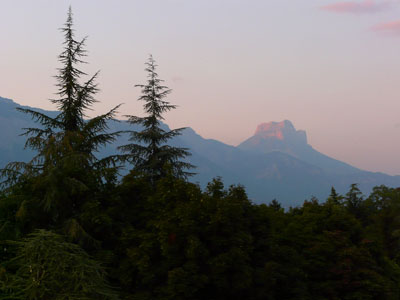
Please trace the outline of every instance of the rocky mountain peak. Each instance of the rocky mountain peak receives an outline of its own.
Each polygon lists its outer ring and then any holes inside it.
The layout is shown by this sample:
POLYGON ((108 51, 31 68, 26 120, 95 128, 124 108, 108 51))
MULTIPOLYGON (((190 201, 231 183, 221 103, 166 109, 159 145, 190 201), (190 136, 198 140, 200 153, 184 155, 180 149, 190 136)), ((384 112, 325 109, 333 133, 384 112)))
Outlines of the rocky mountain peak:
POLYGON ((280 122, 275 122, 263 123, 258 125, 254 135, 256 137, 259 139, 275 139, 284 141, 292 141, 298 143, 307 144, 307 140, 305 131, 301 130, 296 130, 290 120, 285 120, 280 122))
POLYGON ((254 135, 262 136, 262 137, 266 138, 270 137, 274 137, 280 140, 283 140, 284 138, 285 133, 292 133, 296 131, 293 125, 290 121, 286 120, 280 122, 276 122, 262 123, 258 125, 254 135))

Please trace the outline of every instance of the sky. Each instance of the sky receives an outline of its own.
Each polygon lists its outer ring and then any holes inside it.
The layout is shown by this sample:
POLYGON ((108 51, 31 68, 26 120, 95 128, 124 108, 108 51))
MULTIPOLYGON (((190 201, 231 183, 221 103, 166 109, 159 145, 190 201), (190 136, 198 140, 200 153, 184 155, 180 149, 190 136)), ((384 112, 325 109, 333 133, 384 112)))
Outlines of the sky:
POLYGON ((145 83, 144 63, 151 53, 157 62, 159 75, 173 91, 168 100, 179 107, 166 115, 166 123, 172 128, 189 126, 202 136, 235 145, 252 136, 257 125, 264 122, 290 120, 297 129, 305 130, 310 144, 320 152, 365 170, 400 175, 400 0, 351 0, 347 1, 323 0, 87 0, 0 0, 0 96, 13 99, 17 103, 45 109, 55 109, 48 99, 55 97, 57 68, 61 66, 56 58, 62 50, 63 37, 59 29, 65 23, 68 7, 72 7, 77 39, 88 36, 86 47, 88 54, 83 70, 90 75, 100 69, 98 101, 88 115, 93 116, 105 112, 121 102, 120 115, 143 115, 142 104, 137 99, 141 91, 133 85, 145 83))

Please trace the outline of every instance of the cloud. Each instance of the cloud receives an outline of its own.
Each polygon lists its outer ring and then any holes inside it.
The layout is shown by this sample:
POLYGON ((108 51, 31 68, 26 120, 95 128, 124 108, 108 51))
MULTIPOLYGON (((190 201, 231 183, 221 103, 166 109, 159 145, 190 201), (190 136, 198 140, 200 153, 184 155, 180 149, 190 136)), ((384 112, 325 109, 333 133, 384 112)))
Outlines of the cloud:
POLYGON ((352 13, 356 14, 369 13, 374 13, 382 11, 387 9, 391 7, 392 2, 388 0, 386 1, 365 0, 363 1, 356 1, 338 2, 333 4, 327 5, 320 7, 320 9, 325 10, 330 12, 341 13, 352 13))
POLYGON ((395 20, 397 21, 385 22, 377 24, 371 28, 374 31, 379 33, 388 34, 400 35, 400 20, 395 20))

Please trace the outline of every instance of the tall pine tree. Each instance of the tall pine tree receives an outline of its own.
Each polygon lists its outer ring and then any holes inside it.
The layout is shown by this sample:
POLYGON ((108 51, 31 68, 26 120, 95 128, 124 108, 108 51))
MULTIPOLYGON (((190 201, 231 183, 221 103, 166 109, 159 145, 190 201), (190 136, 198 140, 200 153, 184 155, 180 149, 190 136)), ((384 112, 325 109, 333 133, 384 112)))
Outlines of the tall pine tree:
POLYGON ((186 156, 190 155, 188 149, 170 146, 166 143, 176 136, 180 135, 185 128, 181 128, 170 130, 163 129, 162 122, 164 113, 177 108, 164 99, 171 93, 171 89, 163 85, 163 80, 159 78, 156 69, 157 65, 150 54, 145 70, 149 76, 146 84, 135 85, 135 87, 140 87, 142 94, 138 100, 145 102, 143 106, 147 116, 141 117, 128 115, 128 122, 132 125, 137 125, 141 126, 141 130, 134 130, 130 131, 130 141, 135 142, 118 148, 124 153, 123 157, 128 161, 133 164, 135 171, 148 177, 153 184, 159 179, 166 176, 169 173, 178 178, 185 178, 193 174, 186 170, 195 167, 189 163, 182 161, 186 156))
POLYGON ((61 30, 64 34, 64 48, 59 57, 62 67, 58 69, 57 81, 59 99, 51 100, 58 107, 59 113, 55 118, 31 109, 19 108, 21 112, 31 115, 34 120, 41 125, 37 128, 25 128, 24 135, 28 136, 25 147, 36 150, 37 154, 30 162, 26 163, 17 162, 9 164, 2 172, 11 187, 15 189, 15 183, 22 184, 25 195, 19 209, 19 216, 29 215, 31 222, 29 228, 58 228, 62 227, 72 236, 88 236, 86 230, 82 228, 82 223, 89 223, 81 218, 88 215, 86 211, 94 211, 93 207, 98 207, 102 188, 108 167, 113 167, 114 159, 110 157, 100 160, 95 155, 98 149, 113 141, 119 133, 107 133, 107 122, 113 118, 118 106, 105 114, 86 120, 85 111, 90 108, 96 101, 94 96, 98 90, 96 82, 97 73, 81 84, 80 79, 87 74, 78 68, 86 54, 84 47, 86 39, 76 40, 74 34, 72 13, 70 8, 65 26, 61 30))
POLYGON ((0 299, 118 299, 116 292, 107 284, 106 273, 100 263, 87 254, 94 254, 98 260, 102 260, 100 245, 105 234, 102 229, 107 227, 111 221, 104 212, 107 204, 108 186, 106 180, 113 171, 113 157, 99 160, 95 154, 99 148, 113 141, 119 133, 107 133, 107 122, 112 119, 118 106, 107 113, 88 120, 85 119, 85 113, 96 101, 94 97, 98 89, 95 82, 97 73, 82 84, 80 78, 87 75, 77 67, 83 61, 85 39, 77 41, 74 36, 72 13, 70 8, 65 26, 61 29, 65 36, 64 49, 58 58, 62 65, 57 76, 59 98, 51 101, 57 105, 59 112, 55 117, 30 109, 18 109, 29 115, 39 124, 38 128, 25 128, 24 134, 28 137, 25 146, 37 151, 36 156, 28 163, 17 162, 9 164, 2 172, 8 185, 1 197, 1 207, 13 207, 10 215, 0 221, 4 224, 12 224, 16 229, 5 235, 1 232, 0 242, 3 248, 3 266, 0 278, 0 299), (15 242, 4 242, 6 238, 15 242), (27 238, 21 239, 21 234, 27 238))

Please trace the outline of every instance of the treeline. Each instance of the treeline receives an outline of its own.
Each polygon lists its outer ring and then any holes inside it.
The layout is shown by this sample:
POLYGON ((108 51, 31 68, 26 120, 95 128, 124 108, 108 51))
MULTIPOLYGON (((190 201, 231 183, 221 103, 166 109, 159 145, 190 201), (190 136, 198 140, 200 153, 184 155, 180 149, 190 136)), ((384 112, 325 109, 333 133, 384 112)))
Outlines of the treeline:
POLYGON ((330 196, 323 204, 314 199, 304 202, 303 206, 285 211, 277 201, 257 206, 249 200, 241 185, 225 188, 221 179, 215 178, 203 192, 199 186, 187 181, 194 168, 184 160, 190 154, 187 149, 169 146, 168 141, 179 134, 183 129, 165 130, 160 127, 164 112, 176 108, 165 99, 171 91, 159 79, 153 57, 146 62, 147 83, 139 86, 142 92, 139 100, 144 102, 145 117, 128 116, 131 124, 140 126, 138 131, 108 133, 107 122, 114 118, 118 105, 108 113, 89 119, 85 119, 85 111, 95 103, 97 73, 81 84, 81 77, 87 75, 78 68, 86 53, 84 48, 85 40, 75 40, 71 10, 63 30, 65 39, 63 52, 59 56, 61 67, 57 76, 58 99, 53 100, 60 112, 53 118, 31 109, 19 109, 40 123, 38 128, 25 128, 26 145, 38 153, 29 163, 13 162, 0 172, 4 179, 0 197, 0 299, 150 299, 400 299, 400 190, 381 186, 376 189, 365 199, 354 184, 346 195, 338 195, 333 188, 330 196), (120 153, 101 159, 96 158, 97 150, 113 141, 119 134, 129 134, 131 143, 119 148, 120 153), (118 174, 122 164, 130 170, 122 177, 118 174))

